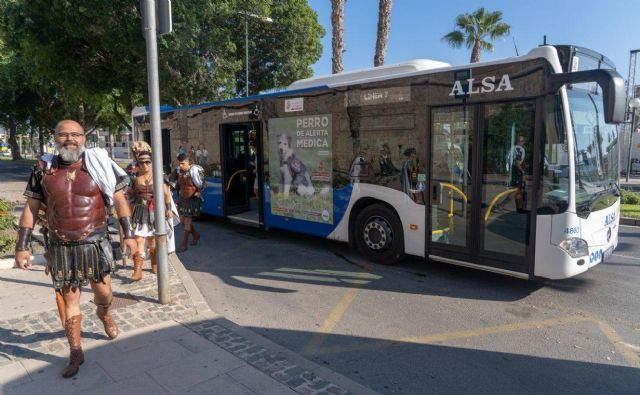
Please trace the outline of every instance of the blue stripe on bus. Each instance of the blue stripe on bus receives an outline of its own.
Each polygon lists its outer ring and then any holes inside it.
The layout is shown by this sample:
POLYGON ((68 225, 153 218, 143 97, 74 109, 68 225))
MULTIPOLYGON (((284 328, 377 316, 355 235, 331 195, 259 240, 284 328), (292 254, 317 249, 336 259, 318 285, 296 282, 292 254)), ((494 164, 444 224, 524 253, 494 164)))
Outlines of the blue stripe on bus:
MULTIPOLYGON (((177 111, 190 110, 209 107, 240 103, 245 102, 248 104, 254 104, 255 101, 270 97, 286 96, 302 94, 324 89, 328 89, 328 85, 319 85, 316 86, 292 90, 285 90, 273 92, 269 92, 245 97, 240 97, 211 102, 207 102, 194 105, 188 105, 176 107, 166 106, 167 105, 160 106, 160 113, 165 113, 177 111)), ((137 114, 134 118, 140 116, 145 116, 149 115, 149 107, 145 106, 146 113, 137 114)))
POLYGON ((224 215, 223 207, 222 188, 222 182, 221 178, 215 178, 205 177, 205 179, 207 186, 204 192, 204 201, 202 207, 202 212, 206 214, 216 216, 223 217, 224 215))
POLYGON ((352 185, 350 184, 345 187, 333 190, 333 195, 334 219, 333 224, 326 224, 312 221, 308 221, 287 217, 272 214, 271 212, 269 188, 266 188, 266 198, 264 202, 265 226, 292 231, 300 233, 323 237, 327 237, 333 231, 343 218, 349 203, 352 191, 352 185))

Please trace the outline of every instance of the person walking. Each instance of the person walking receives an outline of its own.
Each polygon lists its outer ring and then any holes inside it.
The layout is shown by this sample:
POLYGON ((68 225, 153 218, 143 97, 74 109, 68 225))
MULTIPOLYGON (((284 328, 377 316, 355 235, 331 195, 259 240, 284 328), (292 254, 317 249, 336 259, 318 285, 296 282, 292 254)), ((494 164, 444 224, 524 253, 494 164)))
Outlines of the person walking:
POLYGON ((56 125, 54 137, 58 155, 44 155, 34 167, 24 194, 27 199, 19 224, 15 260, 18 267, 26 270, 31 264, 29 247, 31 234, 40 208, 45 205, 46 272, 51 274, 60 316, 70 348, 70 359, 62 374, 66 378, 76 375, 84 359, 81 343, 81 320, 80 299, 81 287, 90 283, 97 308, 96 313, 103 324, 105 332, 110 339, 117 338, 119 330, 109 311, 112 303, 111 275, 116 269, 113 250, 108 234, 107 225, 109 206, 114 205, 124 234, 124 247, 136 254, 137 248, 131 226, 130 209, 122 189, 129 183, 126 173, 111 160, 107 152, 102 148, 85 149, 86 138, 82 126, 74 120, 63 120, 56 125))
POLYGON ((178 203, 178 211, 180 215, 180 220, 184 228, 183 239, 175 252, 183 252, 187 250, 187 246, 189 235, 193 235, 191 245, 195 246, 199 242, 200 236, 193 225, 193 218, 199 216, 201 211, 201 194, 205 187, 204 172, 201 166, 192 164, 184 153, 183 155, 178 156, 179 166, 172 176, 175 181, 179 196, 178 203))
MULTIPOLYGON (((133 184, 127 195, 131 199, 133 207, 132 224, 138 249, 137 253, 133 255, 134 269, 131 279, 139 282, 142 278, 142 268, 144 259, 145 243, 148 246, 152 273, 157 274, 157 264, 155 234, 155 223, 154 206, 157 202, 153 195, 153 171, 151 147, 145 141, 136 141, 132 147, 138 170, 137 177, 133 180, 133 184)), ((172 210, 172 198, 168 187, 165 183, 163 187, 164 195, 162 201, 166 208, 167 219, 171 221, 173 215, 172 210)))

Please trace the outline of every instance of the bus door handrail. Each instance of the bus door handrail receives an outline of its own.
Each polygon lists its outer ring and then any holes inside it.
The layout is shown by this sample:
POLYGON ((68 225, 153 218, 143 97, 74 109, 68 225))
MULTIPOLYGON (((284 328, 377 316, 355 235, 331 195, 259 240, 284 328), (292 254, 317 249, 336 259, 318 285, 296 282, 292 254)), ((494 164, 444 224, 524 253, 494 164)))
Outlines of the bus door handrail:
POLYGON ((492 210, 497 201, 503 197, 504 196, 517 192, 519 188, 512 188, 504 191, 496 195, 492 200, 487 208, 486 212, 485 213, 484 219, 486 222, 489 218, 492 210))
MULTIPOLYGON (((464 201, 466 207, 468 200, 468 199, 465 193, 460 189, 454 185, 453 184, 440 182, 441 187, 446 187, 456 192, 461 195, 464 201)), ((453 198, 451 195, 450 200, 450 211, 448 215, 450 217, 454 216, 453 215, 453 198)))
POLYGON ((240 169, 232 174, 232 175, 229 179, 229 180, 225 189, 225 192, 228 192, 229 189, 234 177, 238 174, 243 172, 247 172, 247 169, 240 169))

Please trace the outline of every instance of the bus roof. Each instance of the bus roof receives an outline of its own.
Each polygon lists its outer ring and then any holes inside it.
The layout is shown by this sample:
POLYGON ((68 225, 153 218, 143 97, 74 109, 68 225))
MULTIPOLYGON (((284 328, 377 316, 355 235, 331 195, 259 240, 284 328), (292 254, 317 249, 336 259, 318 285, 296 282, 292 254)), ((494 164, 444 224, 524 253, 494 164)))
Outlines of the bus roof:
POLYGON ((372 78, 379 79, 389 79, 409 73, 450 67, 451 65, 447 63, 428 59, 417 59, 400 63, 344 72, 337 74, 320 76, 296 81, 289 86, 288 89, 298 89, 312 87, 322 85, 332 85, 345 83, 352 84, 362 81, 371 80, 372 78))
MULTIPOLYGON (((544 58, 549 62, 554 72, 559 73, 563 72, 556 48, 551 45, 543 45, 533 49, 523 56, 505 58, 489 61, 453 66, 447 63, 433 60, 422 59, 409 61, 395 64, 316 77, 296 81, 283 90, 264 93, 250 96, 177 107, 162 106, 159 112, 164 113, 181 110, 194 109, 213 106, 221 106, 236 103, 249 102, 269 97, 285 95, 300 94, 312 91, 356 84, 361 84, 385 80, 425 74, 501 64, 544 58)), ((134 117, 148 115, 148 107, 137 107, 132 115, 134 117)))

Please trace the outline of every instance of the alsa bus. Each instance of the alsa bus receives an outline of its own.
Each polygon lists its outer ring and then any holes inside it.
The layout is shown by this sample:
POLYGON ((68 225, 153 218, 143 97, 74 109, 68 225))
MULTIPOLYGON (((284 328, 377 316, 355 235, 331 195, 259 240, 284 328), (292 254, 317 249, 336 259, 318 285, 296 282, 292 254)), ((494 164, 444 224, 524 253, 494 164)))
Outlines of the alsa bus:
MULTIPOLYGON (((183 151, 206 168, 207 186, 204 196, 204 213, 255 226, 288 230, 351 243, 370 261, 392 265, 406 254, 530 279, 537 277, 559 279, 574 276, 606 260, 617 244, 619 203, 618 139, 615 125, 624 118, 624 82, 609 60, 600 54, 576 46, 542 46, 534 49, 524 56, 454 67, 441 62, 423 60, 297 81, 284 91, 161 111, 164 166, 175 166, 177 153, 183 151)), ((134 116, 135 136, 149 140, 149 114, 134 116)))

